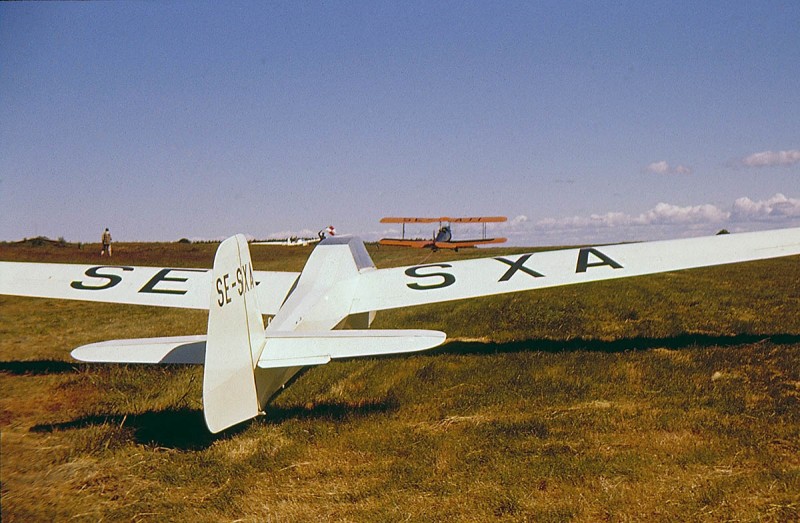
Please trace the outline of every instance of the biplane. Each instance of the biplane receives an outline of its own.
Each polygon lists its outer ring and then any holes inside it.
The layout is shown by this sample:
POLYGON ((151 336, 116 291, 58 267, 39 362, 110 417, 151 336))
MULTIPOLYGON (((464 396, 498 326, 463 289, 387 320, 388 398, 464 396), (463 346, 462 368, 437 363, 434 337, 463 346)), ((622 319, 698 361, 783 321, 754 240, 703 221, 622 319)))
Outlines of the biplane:
POLYGON ((416 248, 447 249, 471 248, 481 245, 504 243, 508 240, 504 238, 487 238, 486 229, 486 223, 498 223, 507 221, 507 217, 464 217, 458 218, 446 217, 430 218, 408 217, 385 217, 380 220, 381 223, 402 223, 402 238, 385 238, 378 241, 380 245, 401 246, 416 248), (483 233, 481 238, 464 240, 454 240, 451 223, 481 223, 483 227, 483 233), (414 238, 406 238, 406 227, 407 223, 438 223, 438 227, 434 232, 430 239, 414 238))
POLYGON ((203 364, 203 412, 209 430, 215 433, 263 413, 269 401, 305 366, 321 365, 335 359, 415 352, 431 348, 445 342, 446 333, 433 330, 369 330, 376 311, 477 297, 800 254, 800 228, 663 241, 586 247, 377 269, 361 239, 347 236, 331 236, 316 244, 301 272, 258 271, 253 267, 246 239, 241 233, 220 243, 211 269, 162 268, 106 264, 91 266, 49 263, 0 262, 0 294, 209 310, 206 335, 113 340, 84 345, 71 351, 74 359, 86 362, 129 364, 203 364), (264 314, 271 318, 265 327, 264 314))

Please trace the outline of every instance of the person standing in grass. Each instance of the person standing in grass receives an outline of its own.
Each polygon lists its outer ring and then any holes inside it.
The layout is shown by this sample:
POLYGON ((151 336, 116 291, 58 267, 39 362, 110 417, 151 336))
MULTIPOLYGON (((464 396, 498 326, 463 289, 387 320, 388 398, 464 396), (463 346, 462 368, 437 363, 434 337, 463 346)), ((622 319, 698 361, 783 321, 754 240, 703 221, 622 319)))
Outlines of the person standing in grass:
POLYGON ((111 242, 112 240, 110 232, 106 227, 102 235, 102 245, 101 256, 107 253, 110 258, 112 254, 111 249, 111 242))

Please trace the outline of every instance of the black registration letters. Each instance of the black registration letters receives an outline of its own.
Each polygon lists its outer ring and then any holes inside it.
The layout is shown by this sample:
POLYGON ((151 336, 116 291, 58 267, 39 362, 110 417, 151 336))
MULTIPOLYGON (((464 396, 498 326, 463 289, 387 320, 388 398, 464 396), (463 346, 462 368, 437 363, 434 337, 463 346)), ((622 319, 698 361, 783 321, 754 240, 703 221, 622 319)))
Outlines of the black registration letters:
POLYGON ((524 266, 527 261, 533 254, 524 254, 514 262, 510 260, 500 257, 493 258, 496 260, 510 265, 510 267, 502 277, 497 282, 507 281, 518 271, 520 270, 529 275, 535 278, 540 277, 544 277, 544 275, 538 272, 524 266))
POLYGON ((576 273, 586 273, 587 268, 607 265, 615 269, 623 268, 622 265, 612 259, 594 248, 581 248, 578 257, 576 273), (589 263, 588 258, 590 253, 601 261, 589 263))
POLYGON ((70 283, 70 286, 75 289, 82 290, 104 290, 115 286, 122 280, 122 276, 115 274, 103 273, 97 272, 103 269, 120 269, 123 271, 133 271, 134 267, 118 266, 99 266, 97 267, 91 267, 85 271, 85 275, 94 278, 102 278, 108 280, 108 281, 100 285, 88 285, 80 281, 74 281, 70 283))
POLYGON ((139 292, 146 293, 173 294, 181 295, 186 294, 187 290, 185 289, 169 289, 155 288, 161 282, 187 282, 189 278, 169 277, 168 274, 173 271, 196 272, 207 272, 206 270, 194 269, 172 269, 166 268, 161 270, 142 287, 139 292))
POLYGON ((447 264, 433 264, 429 265, 408 268, 405 272, 406 275, 415 278, 426 278, 437 277, 442 278, 442 282, 425 285, 421 285, 417 283, 410 283, 406 285, 413 290, 426 290, 437 289, 447 287, 455 283, 455 276, 446 272, 437 272, 425 274, 419 273, 419 270, 429 268, 451 268, 451 265, 447 264))

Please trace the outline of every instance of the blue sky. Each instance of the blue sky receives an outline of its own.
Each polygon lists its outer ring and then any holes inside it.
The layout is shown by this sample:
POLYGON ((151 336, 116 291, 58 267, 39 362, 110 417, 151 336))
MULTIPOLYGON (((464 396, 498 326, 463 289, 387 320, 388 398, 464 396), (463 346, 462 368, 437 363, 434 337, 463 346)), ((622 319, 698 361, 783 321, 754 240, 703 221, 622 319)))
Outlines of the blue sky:
POLYGON ((180 238, 218 238, 241 232, 258 238, 314 232, 333 223, 339 232, 375 239, 392 232, 378 220, 383 216, 507 215, 511 221, 492 230, 519 245, 643 240, 800 225, 800 2, 628 2, 605 5, 595 2, 190 2, 2 3, 0 11, 0 241, 43 235, 75 241, 98 241, 103 227, 110 227, 117 241, 176 240, 180 238))

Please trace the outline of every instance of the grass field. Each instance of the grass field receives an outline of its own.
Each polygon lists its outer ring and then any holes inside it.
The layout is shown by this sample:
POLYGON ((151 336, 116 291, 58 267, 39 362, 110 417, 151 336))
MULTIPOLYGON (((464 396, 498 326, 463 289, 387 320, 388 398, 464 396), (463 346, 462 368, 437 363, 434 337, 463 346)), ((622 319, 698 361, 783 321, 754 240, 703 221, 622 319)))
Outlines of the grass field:
MULTIPOLYGON (((205 312, 0 296, 0 465, 2 521, 599 521, 800 521, 800 257, 780 259, 553 289, 378 313, 374 328, 429 328, 447 331, 450 341, 441 348, 414 356, 336 362, 307 370, 271 404, 267 415, 212 437, 205 428, 201 408, 201 367, 100 366, 74 363, 68 353, 75 346, 106 339, 205 333, 205 312)), ((216 244, 118 244, 114 264, 211 267, 216 244)), ((0 259, 98 264, 99 246, 0 244, 0 259)), ((512 249, 436 253, 370 246, 370 252, 379 267, 517 252, 512 249)), ((310 248, 252 247, 256 269, 300 270, 310 248)))

